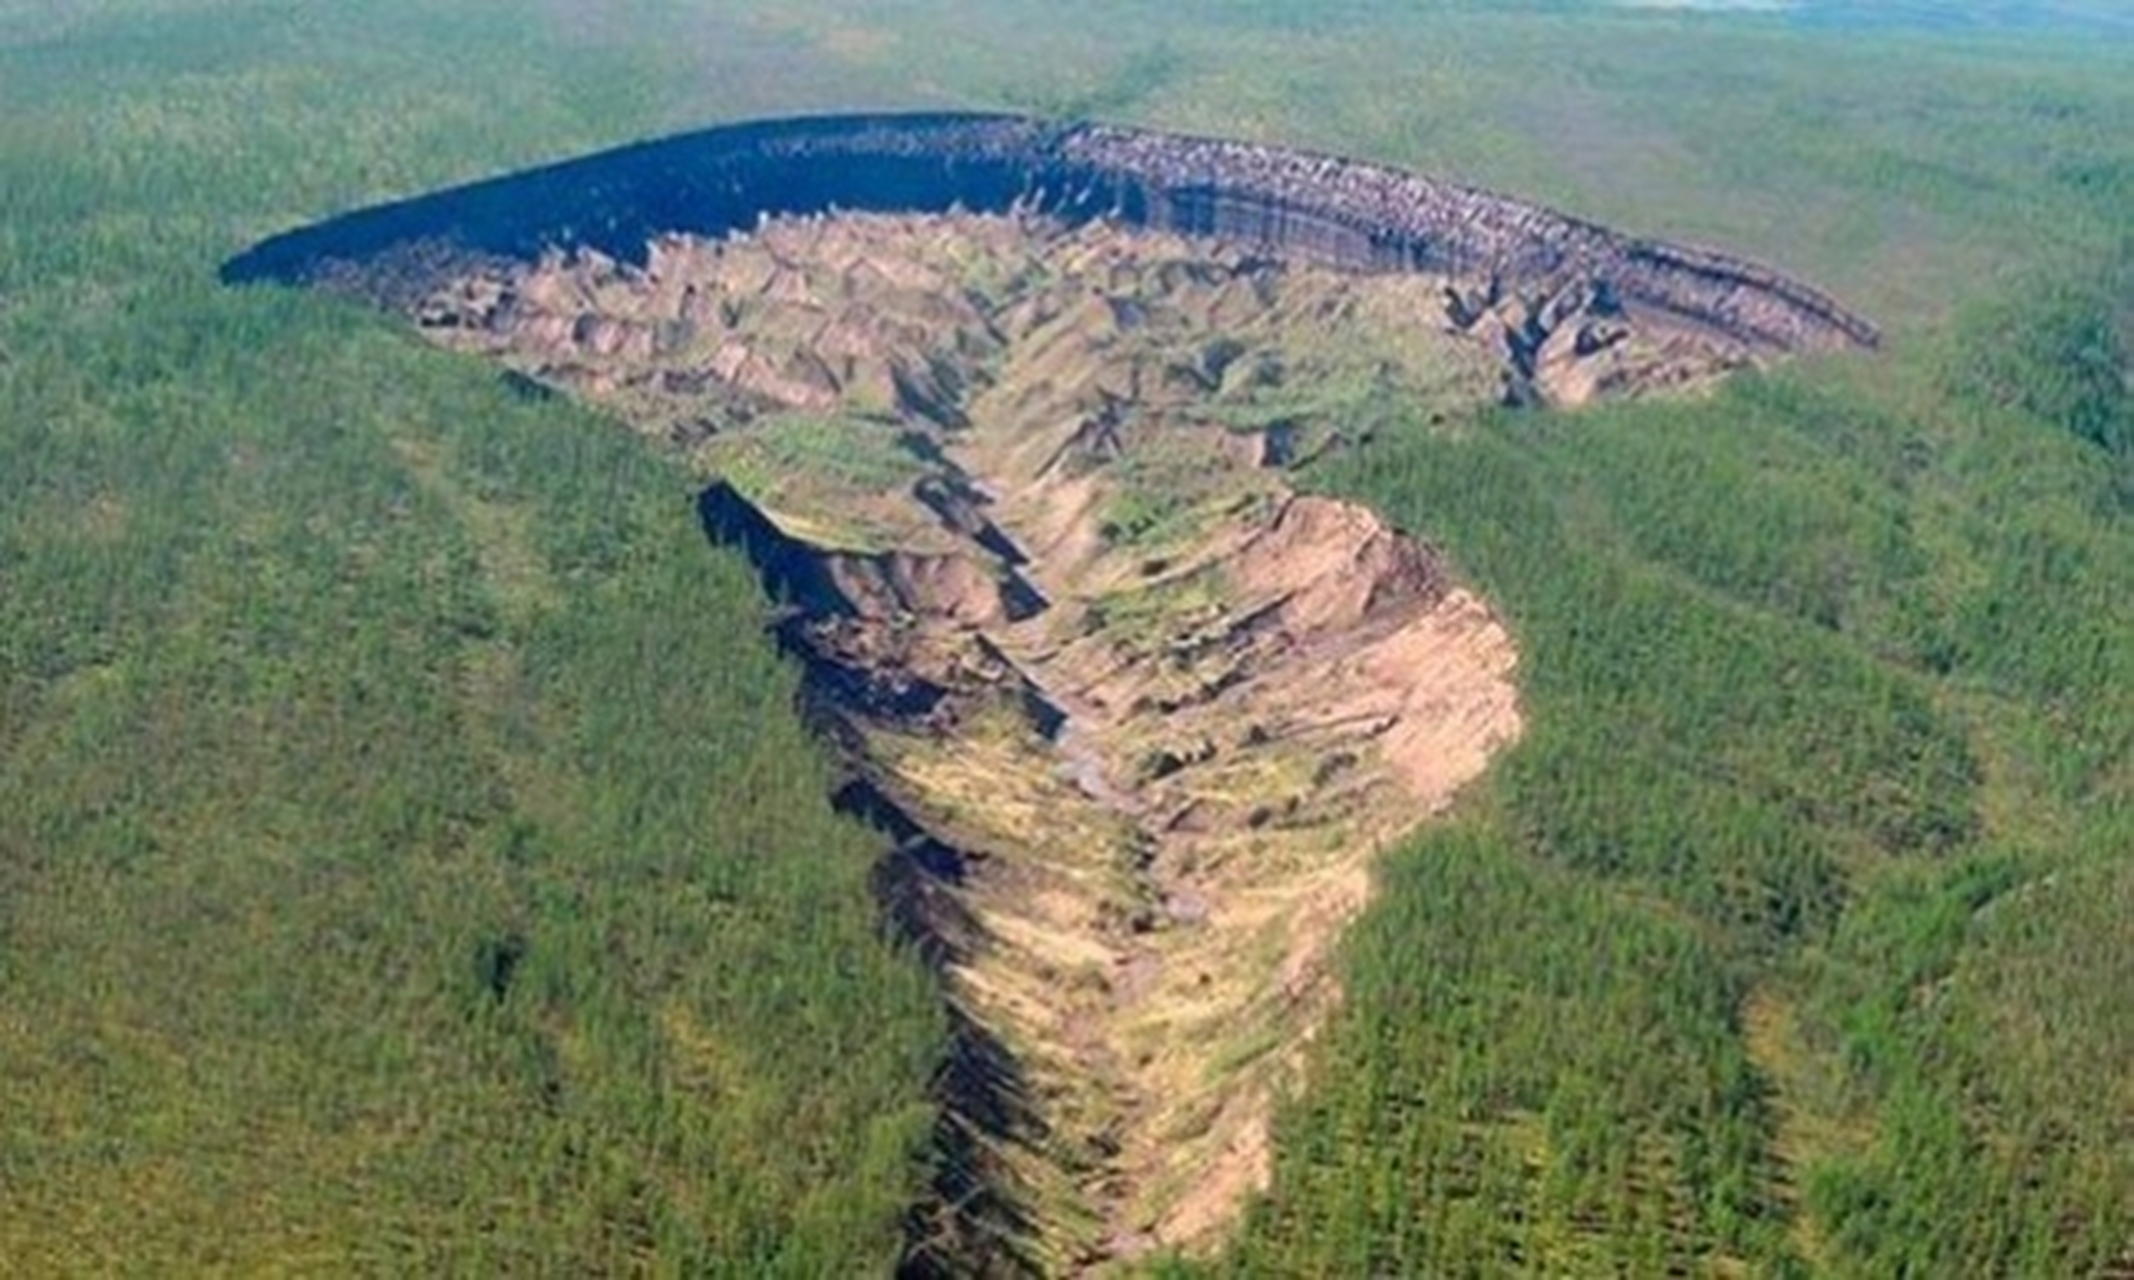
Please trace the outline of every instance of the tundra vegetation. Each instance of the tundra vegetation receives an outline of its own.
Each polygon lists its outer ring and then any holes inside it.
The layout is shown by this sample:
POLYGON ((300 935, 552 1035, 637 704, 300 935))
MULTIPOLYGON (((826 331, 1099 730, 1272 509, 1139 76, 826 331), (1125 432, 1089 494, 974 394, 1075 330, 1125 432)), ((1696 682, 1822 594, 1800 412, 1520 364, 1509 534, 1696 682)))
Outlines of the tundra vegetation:
POLYGON ((610 423, 327 297, 218 287, 213 265, 262 235, 345 208, 710 120, 860 105, 1012 107, 1319 146, 1517 192, 1610 223, 1776 261, 1885 324, 1884 351, 1804 361, 1690 398, 1438 420, 1396 401, 1298 480, 1431 538, 1516 637, 1523 736, 1441 821, 1389 853, 1338 962, 1341 994, 1273 1128, 1273 1183, 1220 1248, 1147 1266, 1190 1274, 1704 1273, 2129 1275, 2134 1256, 2134 422, 2127 358, 2134 280, 2134 95, 2122 36, 1879 25, 1837 33, 1778 13, 1114 0, 1093 6, 799 1, 716 15, 659 0, 590 5, 0 0, 0 1208, 0 1254, 26 1273, 352 1270, 863 1274, 896 1266, 934 1168, 937 1080, 957 1033, 923 961, 882 932, 870 880, 883 840, 830 810, 831 761, 793 714, 797 674, 773 653, 758 585, 735 553, 704 545, 684 468, 610 423))

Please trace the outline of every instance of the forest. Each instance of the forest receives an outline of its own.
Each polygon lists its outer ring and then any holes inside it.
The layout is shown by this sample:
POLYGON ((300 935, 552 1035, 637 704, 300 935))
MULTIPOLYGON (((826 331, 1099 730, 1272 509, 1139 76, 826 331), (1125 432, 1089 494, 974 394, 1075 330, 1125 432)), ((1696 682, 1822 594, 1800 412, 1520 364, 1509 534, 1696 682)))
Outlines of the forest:
POLYGON ((1415 522, 1435 521, 1476 579, 1495 584, 1525 639, 1532 730, 1483 803, 1396 857, 1351 953, 1351 999, 1314 1090, 1295 1105, 1278 1183, 1237 1255, 1242 1274, 1654 1273, 1735 1258, 1767 1274, 2119 1274, 2134 1227, 2126 1061, 2134 699, 2128 489, 2134 458, 2118 440, 2134 408, 2121 377, 2095 377, 2094 359, 2124 369, 2124 277, 2089 297, 2054 297, 2016 313, 2056 339, 2008 347, 2009 308, 1958 327, 1898 394, 1839 369, 1744 379, 1705 402, 1493 423, 1485 437, 1448 441, 1416 431, 1345 460, 1321 479, 1415 522))
POLYGON ((1566 412, 1498 410, 1450 425, 1384 405, 1368 439, 1303 474, 1436 541, 1517 634, 1526 737, 1452 812, 1389 854, 1342 957, 1343 999, 1275 1127, 1274 1181, 1222 1253, 1149 1264, 1175 1275, 2134 1275, 2134 141, 2133 50, 2109 26, 1945 29, 1595 6, 1101 0, 1079 15, 1031 0, 695 5, 130 0, 0 1, 0 1250, 11 1273, 868 1275, 894 1272, 936 1152, 931 1133, 952 1030, 924 960, 885 932, 870 884, 884 838, 831 808, 837 763, 804 723, 755 578, 697 528, 691 477, 630 433, 329 297, 218 285, 215 265, 262 236, 347 208, 720 119, 887 105, 1029 109, 1279 140, 1435 171, 1629 227, 1759 255, 1825 284, 1886 326, 1886 347, 1742 376, 1707 394, 1566 412))

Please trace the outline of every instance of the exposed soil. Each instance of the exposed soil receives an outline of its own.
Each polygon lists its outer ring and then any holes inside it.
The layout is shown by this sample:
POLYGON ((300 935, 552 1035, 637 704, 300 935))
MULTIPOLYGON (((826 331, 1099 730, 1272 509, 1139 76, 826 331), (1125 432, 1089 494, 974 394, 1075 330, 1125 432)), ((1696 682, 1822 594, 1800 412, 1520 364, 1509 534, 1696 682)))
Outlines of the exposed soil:
MULTIPOLYGON (((1162 1246, 1208 1244, 1267 1177, 1269 1109, 1332 995, 1330 945, 1367 896, 1375 851, 1448 801, 1518 729, 1511 641, 1481 601, 1450 583, 1437 554, 1357 506, 1293 492, 1287 470, 1400 402, 1454 410, 1521 390, 1633 380, 1664 350, 1629 330, 1571 359, 1515 361, 1506 333, 1553 335, 1596 322, 1591 301, 1474 300, 1441 281, 1286 268, 1167 237, 1013 217, 865 217, 771 222, 745 240, 661 240, 640 270, 591 255, 481 268, 417 304, 429 333, 601 402, 691 450, 723 481, 705 496, 706 526, 752 553, 772 590, 797 607, 786 634, 814 665, 818 702, 848 747, 872 817, 900 843, 883 877, 884 908, 944 971, 965 1028, 944 1128, 944 1202, 917 1219, 914 1268, 1074 1271, 1162 1246)), ((1716 343, 1697 353, 1705 374, 1738 358, 1716 343)))
POLYGON ((913 1272, 1087 1271, 1161 1247, 1207 1248, 1267 1178, 1271 1111, 1333 999, 1332 944, 1366 899, 1378 850, 1445 806, 1519 730, 1512 641, 1485 603, 1452 581, 1436 551, 1359 506, 1296 491, 1293 468, 1391 421, 1420 430, 1500 399, 1566 401, 1695 383, 1755 357, 1750 344, 1673 316, 1642 315, 1590 280, 1523 294, 1499 279, 1351 274, 1104 224, 958 214, 778 219, 724 242, 666 236, 634 267, 588 251, 527 262, 469 258, 446 284, 404 301, 430 335, 597 402, 690 452, 717 481, 702 501, 707 529, 747 550, 790 612, 782 634, 811 663, 815 708, 849 754, 855 777, 840 802, 878 824, 898 846, 878 879, 887 918, 942 971, 961 1029, 944 1085, 940 1195, 913 1217, 913 1272))

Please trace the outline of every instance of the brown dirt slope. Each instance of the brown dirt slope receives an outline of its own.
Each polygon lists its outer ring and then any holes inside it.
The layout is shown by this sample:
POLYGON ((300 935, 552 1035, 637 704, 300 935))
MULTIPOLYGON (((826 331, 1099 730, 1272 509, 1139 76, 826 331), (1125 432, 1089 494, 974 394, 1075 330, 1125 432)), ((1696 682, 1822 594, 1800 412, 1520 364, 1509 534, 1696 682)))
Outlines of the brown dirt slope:
POLYGON ((725 483, 706 504, 713 530, 743 543, 800 611, 786 627, 816 668, 819 700, 855 765, 854 803, 899 841, 883 877, 885 909, 941 966, 965 1033, 947 1088, 942 1197, 916 1220, 914 1268, 1063 1272, 1099 1268, 1159 1246, 1206 1246, 1266 1179, 1270 1111, 1332 999, 1332 943, 1367 898, 1376 851, 1443 806, 1519 731, 1512 640, 1484 603, 1452 581, 1435 551, 1357 506, 1294 492, 1289 469, 1372 425, 1393 401, 1456 413, 1506 396, 1566 398, 1707 377, 1748 357, 1719 338, 1646 330, 1593 296, 1492 297, 1490 285, 1278 265, 1170 237, 1017 218, 856 216, 776 221, 728 242, 662 240, 640 270, 589 255, 474 267, 416 305, 427 332, 589 398, 688 450, 725 483))

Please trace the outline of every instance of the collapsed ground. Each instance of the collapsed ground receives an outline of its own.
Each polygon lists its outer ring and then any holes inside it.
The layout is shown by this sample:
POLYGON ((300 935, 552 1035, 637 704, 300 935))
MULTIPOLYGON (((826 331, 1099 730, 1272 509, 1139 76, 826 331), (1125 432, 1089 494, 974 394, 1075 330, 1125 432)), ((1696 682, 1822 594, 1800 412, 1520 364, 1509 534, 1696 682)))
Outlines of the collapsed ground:
POLYGON ((1367 896, 1375 852, 1449 801, 1519 729, 1512 641, 1484 603, 1452 581, 1437 553, 1358 506, 1294 492, 1292 469, 1372 428, 1397 404, 1452 429, 1486 402, 1559 402, 1698 383, 1763 354, 1724 332, 1621 308, 1600 280, 1528 294, 1507 280, 1341 274, 1098 223, 1072 229, 1032 216, 850 216, 766 221, 751 237, 659 240, 639 268, 588 253, 467 264, 413 305, 429 335, 591 400, 689 453, 715 481, 701 505, 713 535, 745 545, 790 612, 783 633, 810 662, 815 706, 854 770, 843 799, 898 840, 879 880, 886 912, 941 967, 963 1034, 945 1089, 940 1195, 914 1217, 914 1267, 1064 1270, 1215 1240, 1267 1174, 1269 1112, 1331 1000, 1330 949, 1367 896))

